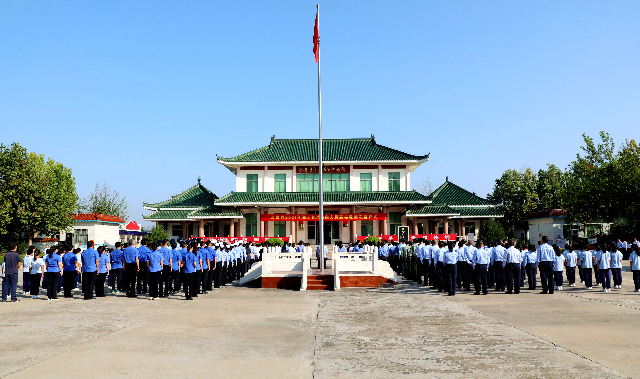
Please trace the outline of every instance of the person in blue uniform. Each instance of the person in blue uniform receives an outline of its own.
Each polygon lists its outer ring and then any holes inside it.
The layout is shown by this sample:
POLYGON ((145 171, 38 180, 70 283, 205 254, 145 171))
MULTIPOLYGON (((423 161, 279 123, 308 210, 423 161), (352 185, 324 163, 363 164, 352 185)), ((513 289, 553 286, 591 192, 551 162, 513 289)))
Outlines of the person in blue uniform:
POLYGON ((175 294, 180 289, 179 284, 180 262, 181 258, 180 257, 180 253, 177 243, 172 242, 171 247, 171 273, 170 284, 171 288, 170 293, 175 294))
POLYGON ((456 278, 457 289, 461 289, 465 286, 466 276, 467 257, 464 249, 464 245, 465 241, 462 240, 458 242, 457 251, 458 256, 457 267, 457 273, 456 278))
POLYGON ((479 240, 476 247, 477 248, 475 256, 473 263, 477 278, 476 282, 475 291, 475 295, 479 295, 482 290, 483 295, 487 295, 488 291, 487 286, 487 272, 488 266, 490 262, 490 253, 484 246, 483 241, 479 240))
POLYGON ((84 296, 84 300, 89 300, 94 298, 94 289, 97 277, 97 271, 99 263, 99 259, 97 251, 93 249, 94 244, 92 240, 87 243, 87 249, 82 252, 82 283, 84 296))
POLYGON ((160 281, 163 269, 163 251, 155 243, 151 243, 151 251, 148 256, 147 264, 148 268, 149 292, 149 300, 157 300, 159 297, 159 281, 160 281))
POLYGON ((137 277, 137 294, 146 294, 148 291, 148 257, 151 252, 147 245, 147 241, 143 239, 141 245, 141 247, 137 249, 138 253, 139 269, 137 277))
POLYGON ((55 249, 51 248, 48 253, 44 258, 46 270, 46 276, 48 277, 48 281, 47 294, 48 300, 57 300, 57 291, 58 283, 60 278, 60 274, 63 270, 63 266, 61 257, 56 253, 55 249))
POLYGON ((72 291, 74 287, 74 280, 76 275, 79 270, 79 266, 77 258, 73 251, 72 245, 68 245, 66 253, 62 256, 63 268, 63 280, 64 298, 73 298, 72 291))
POLYGON ((508 246, 504 254, 504 272, 506 280, 506 284, 507 288, 506 293, 509 294, 519 294, 520 290, 520 276, 521 254, 519 250, 515 248, 513 242, 509 241, 507 246, 508 246))
POLYGON ((555 253, 553 248, 548 243, 548 236, 542 236, 542 243, 537 250, 537 262, 540 272, 542 290, 541 294, 553 294, 555 285, 554 286, 553 268, 555 253))
POLYGON ((498 240, 492 252, 493 256, 493 270, 495 277, 495 291, 505 291, 505 279, 504 260, 505 248, 502 244, 502 241, 498 240))
POLYGON ((583 273, 582 277, 585 285, 585 289, 592 289, 592 282, 593 278, 592 276, 593 264, 594 260, 593 253, 588 249, 588 245, 583 243, 582 245, 581 252, 579 256, 579 265, 583 273))
POLYGON ((206 280, 207 280, 209 264, 208 253, 206 249, 206 244, 204 241, 200 243, 200 246, 197 252, 197 255, 200 260, 201 266, 201 272, 199 276, 199 281, 197 284, 198 288, 196 292, 198 294, 204 294, 208 293, 206 286, 206 280))
POLYGON ((168 246, 168 240, 162 240, 162 246, 157 249, 162 254, 163 260, 163 264, 159 281, 159 297, 167 297, 171 289, 170 286, 171 279, 170 281, 172 266, 171 262, 172 258, 171 251, 168 246))
POLYGON ((193 286, 193 277, 196 270, 196 256, 193 251, 195 247, 194 245, 189 245, 186 249, 186 251, 181 262, 181 270, 184 274, 183 275, 183 284, 185 296, 185 300, 193 300, 192 296, 193 286))
POLYGON ((468 240, 466 248, 465 246, 466 251, 467 261, 467 267, 468 277, 465 288, 465 291, 471 291, 471 283, 475 285, 477 278, 476 272, 473 270, 473 266, 477 249, 472 243, 472 242, 468 240))
POLYGON ((610 249, 611 257, 611 269, 613 285, 613 288, 620 289, 622 282, 622 278, 621 274, 623 254, 618 248, 615 244, 612 244, 610 249))
MULTIPOLYGON (((123 273, 124 277, 124 284, 123 288, 125 291, 127 297, 135 297, 137 296, 135 292, 137 275, 139 271, 139 264, 138 251, 135 247, 128 243, 126 243, 123 251, 124 263, 124 269, 123 273)), ((146 246, 146 240, 142 239, 143 242, 146 246)))
POLYGON ((523 257, 524 264, 528 281, 528 290, 536 290, 537 282, 537 253, 535 248, 533 245, 529 245, 529 247, 526 251, 523 257))
POLYGON ((458 259, 458 255, 455 249, 455 242, 449 242, 447 249, 444 251, 443 258, 445 278, 445 287, 448 293, 448 296, 455 296, 456 290, 457 263, 458 259))
POLYGON ((113 278, 113 282, 112 293, 118 293, 122 292, 122 282, 124 267, 124 254, 121 248, 121 243, 116 241, 115 246, 115 250, 111 253, 110 257, 111 261, 111 271, 113 278))
POLYGON ((435 256, 436 274, 435 272, 436 278, 436 286, 439 292, 443 292, 445 288, 444 273, 445 267, 443 258, 446 247, 442 241, 438 241, 438 248, 436 251, 435 256))
POLYGON ((201 278, 203 270, 202 269, 202 251, 201 253, 200 248, 197 243, 194 248, 194 252, 196 256, 196 270, 193 277, 192 292, 192 297, 198 297, 199 290, 201 285, 201 278))
MULTIPOLYGON (((324 265, 322 267, 326 268, 327 255, 328 251, 327 247, 323 245, 322 248, 323 254, 322 252, 323 259, 323 263, 324 265)), ((319 264, 319 269, 321 268, 320 265, 321 261, 320 260, 320 245, 318 245, 316 251, 316 256, 318 260, 319 264)))
POLYGON ((206 247, 209 269, 207 273, 206 287, 207 291, 213 291, 213 282, 215 271, 215 250, 211 241, 208 241, 206 247))
POLYGON ((95 292, 97 297, 105 297, 105 280, 109 271, 110 267, 110 257, 106 254, 104 246, 99 246, 97 250, 98 254, 98 261, 99 259, 98 267, 96 283, 95 292))

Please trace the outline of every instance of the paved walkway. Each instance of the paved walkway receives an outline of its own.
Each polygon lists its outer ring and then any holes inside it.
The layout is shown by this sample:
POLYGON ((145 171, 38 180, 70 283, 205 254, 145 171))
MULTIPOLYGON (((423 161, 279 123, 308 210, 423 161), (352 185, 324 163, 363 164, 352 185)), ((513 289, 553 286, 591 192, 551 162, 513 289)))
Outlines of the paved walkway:
POLYGON ((128 299, 119 295, 91 301, 62 299, 56 302, 23 298, 20 303, 1 303, 0 308, 0 377, 21 378, 89 377, 94 378, 121 377, 149 378, 164 377, 200 378, 223 377, 260 378, 514 378, 605 378, 640 377, 640 334, 637 327, 640 316, 640 294, 632 292, 631 274, 625 271, 623 289, 605 293, 571 288, 553 295, 543 295, 526 291, 518 296, 492 292, 487 296, 475 296, 463 292, 452 298, 413 284, 402 284, 375 289, 344 289, 340 291, 298 291, 227 287, 189 301, 176 297, 149 302, 146 298, 128 299))

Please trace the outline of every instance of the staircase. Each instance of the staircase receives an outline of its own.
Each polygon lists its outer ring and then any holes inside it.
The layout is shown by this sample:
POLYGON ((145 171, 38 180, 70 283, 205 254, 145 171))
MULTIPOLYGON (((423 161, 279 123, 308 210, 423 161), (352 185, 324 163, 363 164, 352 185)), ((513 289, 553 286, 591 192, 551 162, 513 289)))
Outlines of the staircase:
POLYGON ((307 275, 307 290, 334 290, 334 279, 333 275, 307 275))

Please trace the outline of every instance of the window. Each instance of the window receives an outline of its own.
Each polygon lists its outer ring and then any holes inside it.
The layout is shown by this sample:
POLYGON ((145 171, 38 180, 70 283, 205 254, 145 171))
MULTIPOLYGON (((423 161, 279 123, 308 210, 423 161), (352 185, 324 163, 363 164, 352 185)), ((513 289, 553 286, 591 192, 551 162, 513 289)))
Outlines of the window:
POLYGON ((86 245, 88 241, 88 230, 86 229, 75 229, 74 231, 73 244, 75 245, 80 244, 82 245, 86 245))
POLYGON ((391 235, 397 235, 398 231, 398 227, 401 226, 401 212, 389 212, 389 216, 390 232, 391 235))
POLYGON ((444 234, 444 224, 441 222, 440 221, 437 225, 437 234, 444 234))
POLYGON ((361 173, 360 176, 360 191, 365 192, 371 192, 372 190, 372 174, 370 173, 361 173))
POLYGON ((475 222, 466 222, 464 228, 464 235, 466 236, 470 234, 474 234, 475 236, 475 222))
POLYGON ((286 236, 286 221, 274 221, 274 237, 282 237, 286 236))
POLYGON ((274 186, 274 192, 286 192, 286 174, 275 174, 274 177, 275 181, 274 186))
POLYGON ((369 236, 373 235, 373 222, 372 220, 368 220, 366 221, 361 221, 361 225, 360 234, 362 236, 369 236))
POLYGON ((245 236, 249 237, 250 236, 254 237, 257 236, 258 219, 256 213, 247 213, 246 215, 245 213, 246 228, 246 232, 245 236))
POLYGON ((346 173, 337 173, 333 174, 323 174, 323 191, 330 192, 345 192, 350 191, 350 174, 346 173))
POLYGON ((258 192, 258 174, 247 174, 247 191, 245 192, 258 192))
POLYGON ((400 191, 400 173, 398 172, 390 172, 388 173, 389 187, 388 191, 400 191))
POLYGON ((319 174, 298 174, 296 178, 297 192, 318 192, 318 186, 319 174))
POLYGON ((176 225, 172 225, 172 236, 176 236, 180 238, 182 238, 184 229, 183 230, 183 225, 178 224, 176 225))

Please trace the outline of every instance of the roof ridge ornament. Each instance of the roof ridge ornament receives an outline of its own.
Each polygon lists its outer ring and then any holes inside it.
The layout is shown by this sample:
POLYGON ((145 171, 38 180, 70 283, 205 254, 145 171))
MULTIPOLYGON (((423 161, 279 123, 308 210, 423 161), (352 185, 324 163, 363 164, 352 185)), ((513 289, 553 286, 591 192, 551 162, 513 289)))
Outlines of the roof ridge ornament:
POLYGON ((371 134, 371 140, 374 145, 376 145, 376 142, 374 134, 371 134))

